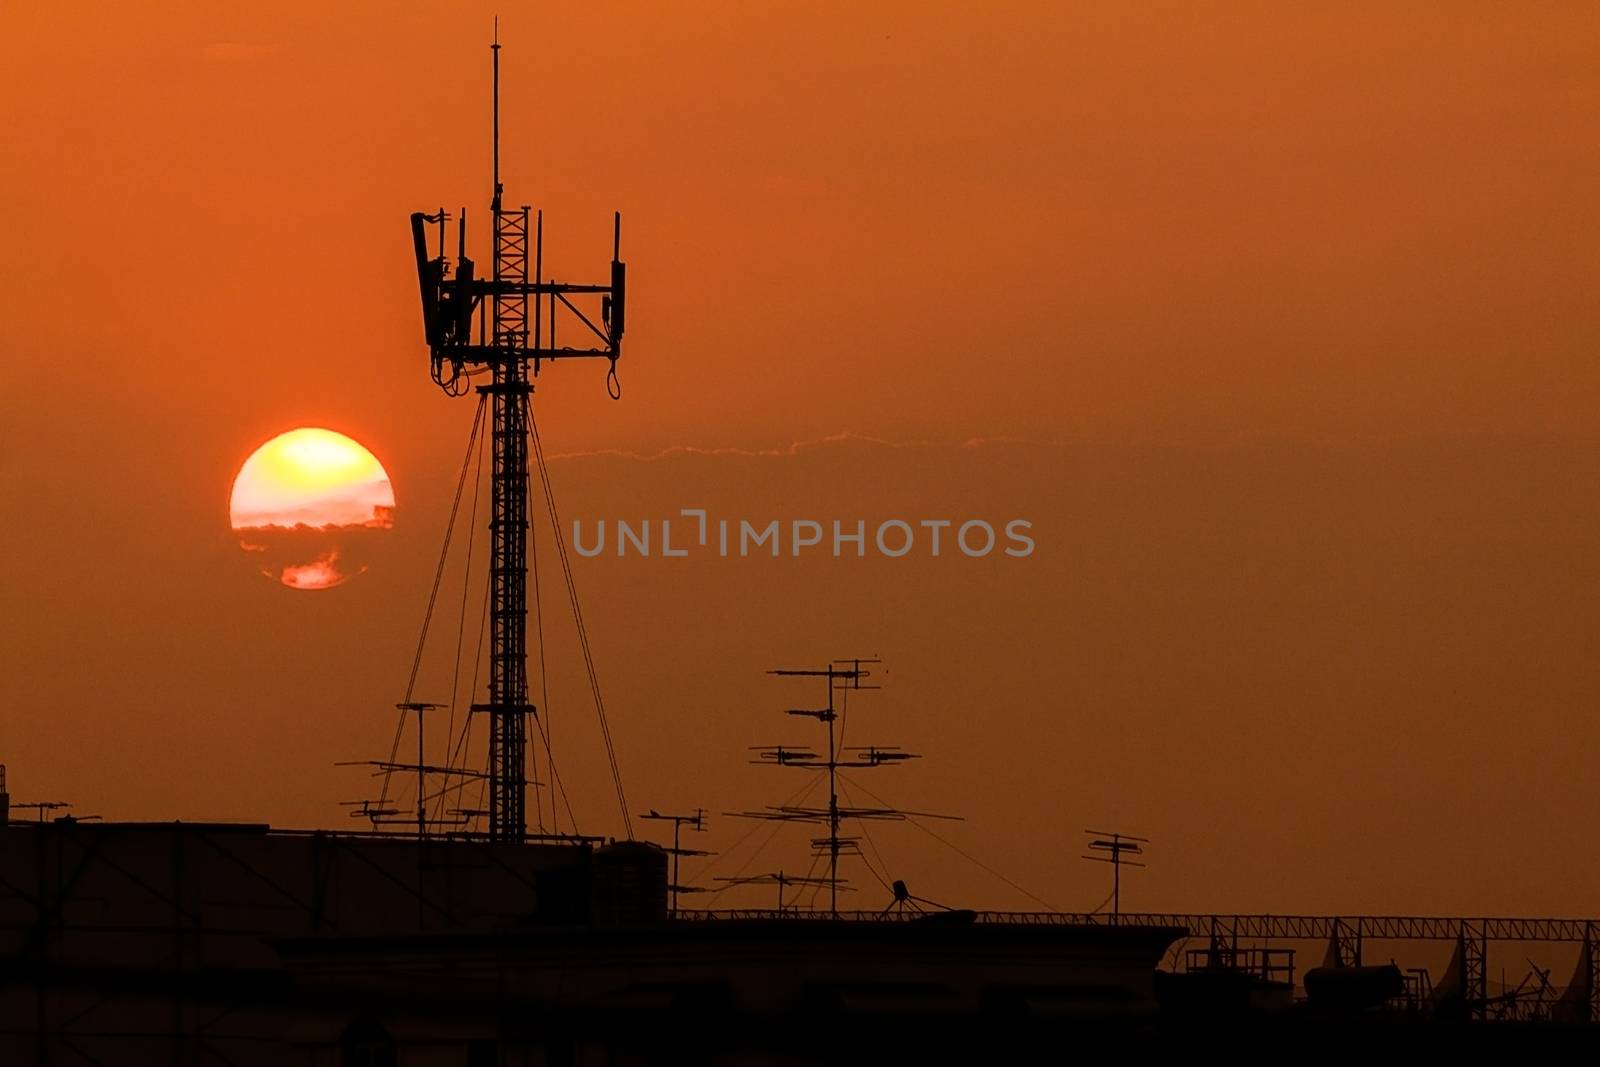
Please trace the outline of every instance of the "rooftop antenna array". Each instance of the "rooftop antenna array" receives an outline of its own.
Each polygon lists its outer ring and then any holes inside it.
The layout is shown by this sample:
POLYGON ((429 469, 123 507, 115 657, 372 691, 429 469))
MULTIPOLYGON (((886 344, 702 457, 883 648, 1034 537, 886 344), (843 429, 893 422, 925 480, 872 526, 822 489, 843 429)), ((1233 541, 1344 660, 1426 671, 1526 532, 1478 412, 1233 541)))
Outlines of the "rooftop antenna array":
MULTIPOLYGON (((394 706, 404 715, 415 715, 417 726, 417 761, 413 763, 385 760, 339 761, 336 766, 371 766, 373 777, 385 777, 398 773, 413 773, 416 778, 416 809, 413 816, 407 814, 385 801, 362 800, 341 802, 343 806, 351 807, 351 817, 367 819, 373 826, 414 824, 418 838, 428 837, 430 823, 426 811, 426 802, 457 790, 447 783, 451 777, 465 781, 489 779, 487 773, 466 768, 442 766, 426 762, 424 720, 425 713, 447 707, 443 704, 417 701, 403 701, 394 706), (431 795, 427 791, 428 774, 438 775, 447 782, 445 787, 431 795)), ((431 822, 434 830, 465 827, 474 813, 464 809, 450 809, 448 822, 437 816, 431 822)))
POLYGON ((673 822, 673 843, 671 848, 666 850, 673 857, 671 882, 669 886, 671 915, 677 916, 678 910, 678 896, 680 892, 694 893, 704 891, 704 887, 682 885, 679 873, 679 862, 681 856, 708 856, 714 854, 707 850, 681 847, 680 835, 683 827, 688 825, 694 832, 704 832, 706 828, 706 812, 698 807, 693 814, 662 814, 653 809, 639 817, 646 820, 673 822))
MULTIPOLYGON (((521 841, 527 836, 527 720, 538 711, 529 701, 527 667, 529 446, 534 382, 546 361, 601 358, 608 362, 607 391, 615 400, 621 396, 616 370, 625 324, 626 270, 620 258, 620 212, 613 215, 610 279, 599 283, 571 283, 545 279, 542 211, 530 217, 530 206, 506 206, 500 168, 500 46, 497 30, 491 47, 493 72, 491 217, 493 248, 489 278, 481 278, 467 251, 465 207, 454 220, 444 209, 410 216, 432 380, 451 397, 464 395, 477 379, 476 392, 492 404, 488 700, 470 707, 489 718, 487 771, 488 835, 492 840, 521 841), (448 257, 450 222, 457 224, 453 259, 448 257), (430 249, 430 227, 437 247, 430 249), (567 327, 558 341, 558 325, 567 327), (576 330, 576 343, 566 340, 576 330)), ((428 772, 420 755, 416 767, 396 764, 394 770, 415 770, 420 777, 428 772)), ((364 813, 382 818, 393 815, 379 808, 364 813)))
POLYGON ((828 878, 789 875, 780 869, 779 871, 747 876, 724 876, 714 879, 729 886, 756 885, 775 885, 777 889, 777 915, 781 918, 785 913, 785 889, 790 886, 804 886, 820 887, 826 885, 835 885, 847 892, 853 892, 853 889, 828 878))
POLYGON ((1148 838, 1095 830, 1084 830, 1092 837, 1087 847, 1093 854, 1086 854, 1081 858, 1092 861, 1109 863, 1113 869, 1112 918, 1114 926, 1118 921, 1120 914, 1120 871, 1123 866, 1145 868, 1145 863, 1123 858, 1128 855, 1144 855, 1142 845, 1150 843, 1148 838))
MULTIPOLYGON (((31 810, 37 813, 36 821, 41 824, 45 821, 46 813, 61 810, 69 809, 75 806, 73 803, 60 801, 39 801, 33 802, 14 803, 9 806, 13 810, 31 810)), ((74 821, 73 816, 57 816, 58 820, 74 821)), ((99 818, 99 816, 90 816, 78 821, 86 821, 99 818)))
POLYGON ((36 812, 37 821, 42 824, 47 812, 67 809, 74 806, 69 802, 56 801, 13 802, 7 786, 5 765, 0 764, 0 826, 10 822, 10 813, 15 810, 27 810, 36 812))
POLYGON ((827 774, 828 800, 826 807, 791 805, 768 806, 762 810, 728 813, 736 817, 825 825, 827 834, 812 841, 818 856, 828 858, 828 875, 820 881, 829 887, 830 913, 837 919, 839 889, 838 862, 841 854, 861 855, 858 838, 840 835, 844 820, 881 820, 902 821, 912 815, 931 818, 953 817, 890 808, 842 807, 839 803, 838 772, 842 769, 877 768, 921 757, 893 746, 842 746, 839 709, 835 694, 881 687, 862 683, 873 674, 865 667, 882 662, 876 659, 835 660, 823 668, 769 670, 768 674, 785 677, 818 678, 825 680, 827 702, 824 708, 789 708, 786 715, 815 719, 827 728, 827 746, 825 755, 806 746, 756 746, 750 749, 758 755, 753 764, 794 767, 827 774))

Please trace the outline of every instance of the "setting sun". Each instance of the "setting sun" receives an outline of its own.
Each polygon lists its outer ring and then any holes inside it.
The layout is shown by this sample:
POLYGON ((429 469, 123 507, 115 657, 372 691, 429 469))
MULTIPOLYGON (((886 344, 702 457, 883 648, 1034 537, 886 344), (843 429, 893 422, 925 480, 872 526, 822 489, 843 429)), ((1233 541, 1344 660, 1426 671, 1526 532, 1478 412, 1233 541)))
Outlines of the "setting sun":
POLYGON ((305 426, 282 434, 261 445, 244 463, 234 481, 230 504, 231 524, 245 551, 254 554, 261 572, 295 589, 330 589, 367 568, 351 554, 365 542, 365 535, 392 527, 394 496, 389 476, 375 456, 360 443, 336 431, 305 426))

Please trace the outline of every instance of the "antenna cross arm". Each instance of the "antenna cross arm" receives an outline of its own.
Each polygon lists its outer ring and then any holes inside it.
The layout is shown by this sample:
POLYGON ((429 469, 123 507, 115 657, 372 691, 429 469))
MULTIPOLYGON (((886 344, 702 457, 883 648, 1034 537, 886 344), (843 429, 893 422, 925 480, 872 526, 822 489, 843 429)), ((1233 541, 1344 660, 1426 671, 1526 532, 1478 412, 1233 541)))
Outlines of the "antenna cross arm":
POLYGON ((536 714, 536 706, 530 703, 475 703, 471 705, 469 710, 474 713, 511 714, 511 713, 530 714, 536 714))
POLYGON ((514 348, 491 345, 446 345, 434 349, 435 356, 463 363, 476 363, 491 366, 513 360, 550 360, 580 358, 613 358, 616 354, 614 350, 606 348, 581 348, 565 346, 557 348, 514 348))
POLYGON ((613 292, 614 286, 604 284, 509 281, 503 279, 499 281, 488 280, 474 281, 468 290, 476 295, 544 295, 571 294, 609 294, 613 292))
POLYGON ((786 709, 785 714, 792 716, 812 717, 824 722, 830 722, 836 719, 836 713, 831 709, 786 709))
POLYGON ((428 764, 404 763, 392 763, 385 761, 367 761, 369 765, 376 767, 383 771, 409 771, 414 772, 420 770, 426 773, 452 777, 459 777, 475 779, 486 779, 491 776, 485 772, 462 768, 428 764))

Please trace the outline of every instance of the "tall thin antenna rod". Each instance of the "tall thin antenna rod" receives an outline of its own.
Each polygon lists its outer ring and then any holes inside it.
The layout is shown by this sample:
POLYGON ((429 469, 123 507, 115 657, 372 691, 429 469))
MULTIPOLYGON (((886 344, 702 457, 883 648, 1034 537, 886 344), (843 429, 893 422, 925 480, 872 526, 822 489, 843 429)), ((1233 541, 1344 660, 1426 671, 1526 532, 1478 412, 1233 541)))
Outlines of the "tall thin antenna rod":
POLYGON ((429 768, 425 759, 424 717, 426 712, 441 708, 441 704, 426 702, 409 701, 396 704, 396 708, 403 712, 410 711, 415 713, 417 718, 416 811, 417 834, 419 839, 427 836, 427 826, 425 804, 427 799, 426 786, 426 775, 429 768))
POLYGON ((501 206, 502 185, 500 179, 500 46, 498 39, 498 20, 497 15, 494 20, 494 35, 491 47, 492 53, 493 81, 492 126, 493 160, 492 164, 493 178, 493 198, 492 209, 497 213, 501 206))

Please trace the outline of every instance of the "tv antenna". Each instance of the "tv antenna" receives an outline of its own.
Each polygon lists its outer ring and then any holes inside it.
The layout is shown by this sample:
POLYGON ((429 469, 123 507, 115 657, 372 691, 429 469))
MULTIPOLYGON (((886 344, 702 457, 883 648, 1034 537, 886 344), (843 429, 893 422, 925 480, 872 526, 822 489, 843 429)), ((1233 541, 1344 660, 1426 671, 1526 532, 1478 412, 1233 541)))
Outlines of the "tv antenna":
POLYGON ((1086 854, 1082 858, 1093 861, 1109 863, 1113 869, 1112 919, 1113 925, 1117 924, 1120 913, 1120 871, 1122 866, 1147 867, 1144 863, 1124 858, 1128 855, 1144 855, 1142 845, 1150 843, 1148 838, 1095 830, 1084 830, 1092 838, 1086 848, 1097 854, 1091 855, 1086 854))
POLYGON ((956 817, 889 808, 841 807, 838 800, 839 769, 882 767, 921 757, 896 747, 876 746, 840 747, 836 693, 881 687, 862 683, 873 674, 865 667, 881 663, 876 659, 835 660, 822 669, 777 669, 766 672, 774 676, 825 679, 827 699, 826 708, 786 708, 787 715, 814 719, 827 727, 826 755, 807 747, 781 746, 754 746, 757 764, 794 767, 827 773, 828 797, 826 808, 797 805, 767 806, 764 810, 729 813, 735 817, 825 825, 828 834, 811 841, 819 856, 827 856, 831 915, 838 918, 838 861, 841 854, 860 855, 859 838, 842 836, 840 830, 844 820, 880 820, 903 821, 910 815, 947 819, 956 817))
MULTIPOLYGON (((415 714, 417 723, 417 759, 414 764, 389 760, 337 761, 335 766, 372 766, 374 777, 387 777, 396 773, 413 773, 416 777, 416 810, 414 814, 415 830, 419 838, 425 838, 428 833, 426 802, 435 798, 426 792, 427 775, 431 773, 448 779, 454 777, 469 780, 486 778, 485 774, 462 768, 435 765, 426 763, 424 717, 427 712, 447 707, 443 704, 407 700, 393 706, 402 713, 402 731, 405 715, 415 714)), ((397 808, 389 807, 386 799, 375 800, 343 801, 343 806, 352 807, 351 817, 368 819, 374 826, 411 822, 397 808)), ((458 817, 450 825, 464 825, 465 820, 458 817)), ((440 793, 457 789, 448 785, 440 793)))
MULTIPOLYGON (((25 802, 12 802, 6 783, 6 766, 0 763, 0 827, 10 822, 10 812, 14 810, 28 810, 36 812, 36 823, 43 824, 47 812, 61 811, 75 807, 74 803, 56 800, 25 802)), ((56 817, 57 820, 66 822, 96 820, 100 816, 87 816, 77 820, 69 815, 56 817)))
MULTIPOLYGON (((434 831, 450 828, 465 828, 472 818, 483 814, 479 809, 451 808, 445 813, 453 817, 447 821, 436 815, 431 821, 422 813, 404 813, 384 798, 341 801, 341 806, 351 807, 350 817, 368 820, 375 828, 387 825, 416 826, 419 837, 426 837, 430 825, 434 831)), ((460 790, 469 781, 486 781, 489 777, 487 772, 456 766, 376 760, 336 761, 335 766, 368 766, 374 768, 372 776, 386 779, 397 773, 416 773, 420 786, 426 774, 463 779, 456 784, 444 786, 430 794, 422 794, 423 804, 460 790)))
MULTIPOLYGON (((615 400, 621 396, 616 370, 625 324, 625 265, 620 259, 620 213, 614 214, 610 279, 597 284, 567 283, 544 278, 542 211, 534 215, 530 241, 530 206, 506 207, 500 168, 500 45, 497 32, 491 48, 493 70, 491 219, 493 243, 490 278, 480 278, 466 250, 466 209, 454 220, 444 210, 410 215, 432 379, 450 396, 464 396, 474 378, 487 374, 489 382, 475 386, 481 398, 492 401, 490 612, 490 663, 487 701, 470 707, 488 717, 488 835, 492 840, 521 841, 527 834, 527 719, 538 711, 530 702, 527 675, 527 610, 529 455, 533 384, 546 360, 605 359, 609 364, 606 389, 615 400), (556 337, 560 323, 579 333, 577 344, 556 337), (456 221, 455 258, 447 258, 449 222, 456 221), (429 226, 436 227, 437 252, 429 251, 429 226)), ((626 828, 632 831, 602 706, 602 728, 626 828)))
POLYGON ((781 918, 785 913, 785 889, 790 886, 834 886, 846 892, 855 892, 846 884, 847 880, 839 880, 823 877, 787 875, 783 870, 774 872, 740 877, 718 877, 714 880, 724 883, 728 886, 751 885, 777 885, 777 915, 781 918))
POLYGON ((12 810, 32 810, 37 813, 36 821, 41 824, 45 821, 46 812, 50 812, 72 808, 73 804, 69 802, 59 801, 38 801, 32 802, 14 803, 10 805, 12 810))
POLYGON ((640 817, 647 820, 673 822, 673 843, 671 848, 666 850, 673 856, 671 883, 669 887, 671 903, 670 910, 674 917, 678 911, 678 896, 680 892, 704 892, 704 887, 682 885, 679 874, 679 861, 682 856, 708 856, 714 854, 707 850, 681 848, 680 834, 683 827, 688 826, 695 832, 705 832, 706 814, 704 809, 697 808, 693 814, 662 814, 653 809, 640 817))

